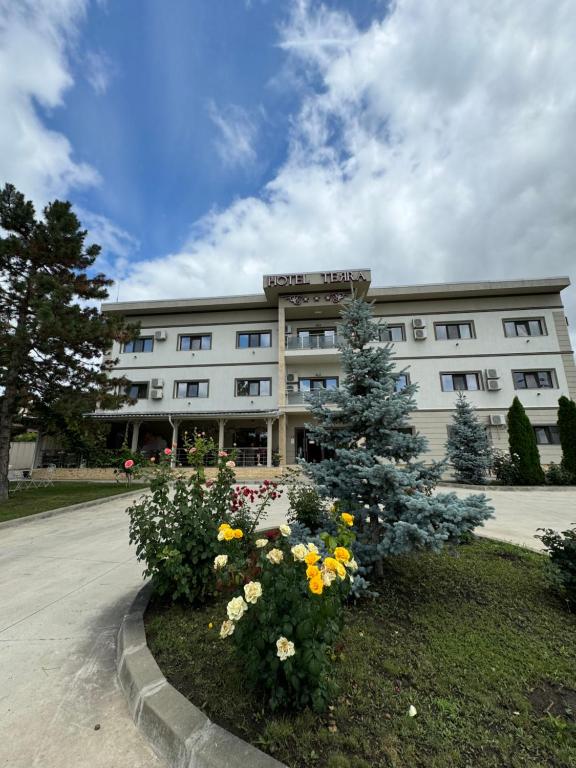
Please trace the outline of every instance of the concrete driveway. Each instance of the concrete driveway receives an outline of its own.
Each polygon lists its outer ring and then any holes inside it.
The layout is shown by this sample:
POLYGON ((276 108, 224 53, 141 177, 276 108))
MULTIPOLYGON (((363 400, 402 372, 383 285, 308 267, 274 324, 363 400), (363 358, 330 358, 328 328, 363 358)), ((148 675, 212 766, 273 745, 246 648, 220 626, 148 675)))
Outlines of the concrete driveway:
POLYGON ((88 509, 43 519, 30 519, 15 528, 0 528, 0 767, 5 768, 153 768, 161 765, 131 721, 115 675, 115 642, 120 621, 142 583, 141 568, 128 544, 126 507, 130 500, 123 497, 88 509))
MULTIPOLYGON (((160 763, 134 727, 115 676, 115 641, 120 621, 142 583, 141 568, 128 544, 126 508, 131 500, 124 498, 107 500, 102 505, 45 519, 30 519, 15 528, 0 528, 0 767, 9 768, 159 768, 160 763)), ((532 537, 539 526, 547 526, 563 529, 576 521, 576 491, 490 491, 497 517, 479 531, 486 535, 537 548, 540 544, 532 537)), ((285 497, 276 503, 265 524, 277 524, 284 521, 288 503, 285 497)), ((460 496, 472 492, 458 489, 460 496)))

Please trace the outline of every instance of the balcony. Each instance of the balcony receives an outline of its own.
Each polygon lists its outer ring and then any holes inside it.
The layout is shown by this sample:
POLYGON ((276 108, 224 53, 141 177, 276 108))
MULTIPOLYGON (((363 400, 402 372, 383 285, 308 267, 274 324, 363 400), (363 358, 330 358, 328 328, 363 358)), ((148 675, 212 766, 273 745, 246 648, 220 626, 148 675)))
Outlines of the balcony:
POLYGON ((321 334, 312 334, 308 335, 286 335, 285 352, 286 357, 295 362, 302 362, 313 359, 316 362, 326 362, 333 361, 339 353, 337 346, 339 339, 336 334, 325 335, 321 334))
MULTIPOLYGON (((304 410, 307 406, 307 401, 306 396, 311 394, 310 391, 286 391, 286 406, 301 406, 304 410)), ((333 389, 328 391, 334 391, 333 389)), ((328 403, 330 400, 328 397, 328 403)), ((311 390, 314 391, 319 391, 317 390, 311 390)))

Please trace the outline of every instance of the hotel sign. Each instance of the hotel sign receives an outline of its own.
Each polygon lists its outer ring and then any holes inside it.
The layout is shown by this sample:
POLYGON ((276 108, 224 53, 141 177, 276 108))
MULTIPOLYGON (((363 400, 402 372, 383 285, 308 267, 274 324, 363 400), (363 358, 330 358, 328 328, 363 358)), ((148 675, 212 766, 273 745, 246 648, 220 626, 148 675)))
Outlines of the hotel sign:
POLYGON ((310 285, 342 283, 369 282, 370 278, 361 271, 337 271, 335 272, 322 272, 312 275, 304 273, 285 274, 277 275, 269 275, 265 276, 265 287, 284 287, 310 285), (311 277, 316 279, 311 280, 311 277))

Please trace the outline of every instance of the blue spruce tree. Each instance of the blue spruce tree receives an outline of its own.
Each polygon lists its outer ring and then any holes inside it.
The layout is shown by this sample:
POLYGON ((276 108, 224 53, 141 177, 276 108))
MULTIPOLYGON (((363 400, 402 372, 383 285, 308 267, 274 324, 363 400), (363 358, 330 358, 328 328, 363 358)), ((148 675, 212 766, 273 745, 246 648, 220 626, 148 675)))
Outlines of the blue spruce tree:
POLYGON ((472 406, 461 391, 456 402, 456 409, 446 445, 448 458, 454 469, 457 481, 475 484, 482 484, 486 482, 488 473, 493 463, 492 450, 486 431, 479 421, 472 406))
POLYGON ((314 482, 322 496, 339 500, 341 509, 355 514, 360 542, 369 543, 377 576, 383 572, 383 558, 422 549, 440 550, 445 541, 454 540, 479 525, 493 513, 483 494, 460 499, 453 493, 431 494, 445 467, 445 462, 424 463, 417 457, 428 448, 426 438, 409 430, 409 416, 416 407, 414 396, 417 388, 413 383, 400 388, 391 345, 375 346, 381 325, 373 320, 371 305, 355 297, 344 307, 339 335, 339 345, 343 375, 340 389, 333 391, 317 391, 309 396, 309 408, 316 421, 308 426, 316 442, 324 448, 327 458, 315 464, 304 464, 305 471, 314 482))

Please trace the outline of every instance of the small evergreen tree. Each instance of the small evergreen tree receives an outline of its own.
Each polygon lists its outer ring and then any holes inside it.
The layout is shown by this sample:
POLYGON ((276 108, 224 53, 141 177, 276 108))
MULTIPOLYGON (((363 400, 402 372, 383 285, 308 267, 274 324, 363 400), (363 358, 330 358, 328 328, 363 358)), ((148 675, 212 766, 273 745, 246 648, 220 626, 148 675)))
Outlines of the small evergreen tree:
POLYGON ((508 413, 508 429, 510 454, 517 457, 517 480, 519 484, 534 485, 543 484, 545 479, 544 473, 540 463, 540 457, 533 428, 519 399, 515 397, 508 413))
POLYGON ((426 438, 408 430, 410 413, 416 408, 414 396, 417 387, 413 384, 399 389, 391 345, 376 346, 380 325, 371 318, 371 305, 360 299, 353 299, 343 310, 339 344, 343 374, 341 388, 334 391, 318 391, 309 396, 309 408, 317 423, 309 425, 314 438, 327 452, 327 458, 315 464, 305 464, 305 471, 314 480, 321 496, 339 499, 341 510, 355 513, 361 541, 370 542, 377 575, 383 573, 382 558, 387 555, 408 553, 413 550, 427 548, 438 551, 447 539, 455 539, 479 525, 492 514, 484 494, 460 499, 455 493, 432 495, 432 491, 445 467, 445 462, 426 464, 417 459, 427 446, 426 438))
POLYGON ((486 431, 479 421, 474 409, 465 396, 460 391, 456 404, 456 411, 454 415, 449 437, 446 444, 448 457, 455 471, 457 481, 475 484, 482 484, 486 482, 487 475, 492 465, 492 449, 486 431))
POLYGON ((558 425, 560 436, 560 440, 562 451, 562 460, 561 464, 562 468, 576 479, 576 402, 564 396, 559 398, 558 421, 558 425))

